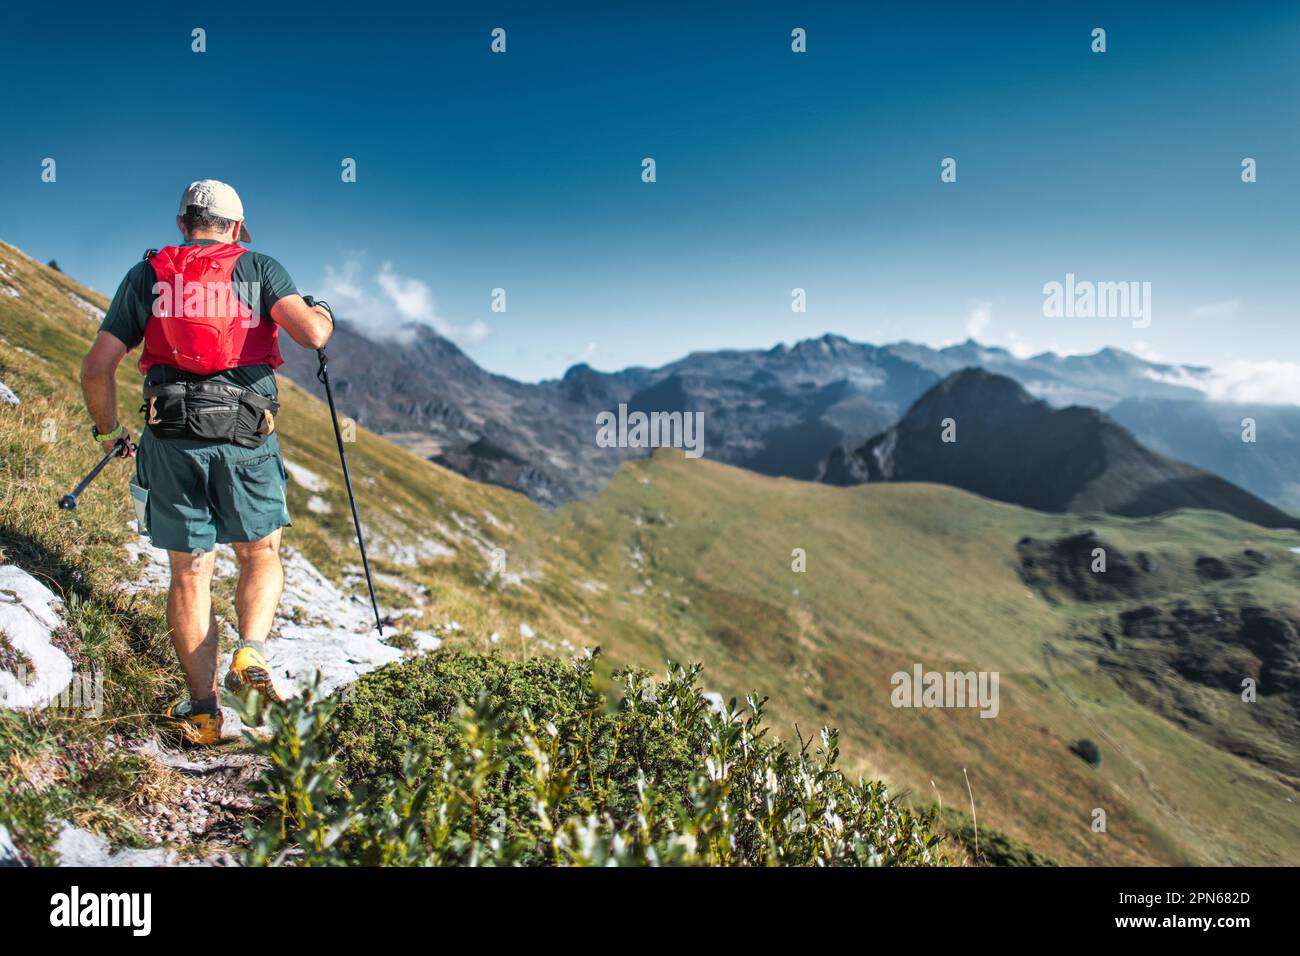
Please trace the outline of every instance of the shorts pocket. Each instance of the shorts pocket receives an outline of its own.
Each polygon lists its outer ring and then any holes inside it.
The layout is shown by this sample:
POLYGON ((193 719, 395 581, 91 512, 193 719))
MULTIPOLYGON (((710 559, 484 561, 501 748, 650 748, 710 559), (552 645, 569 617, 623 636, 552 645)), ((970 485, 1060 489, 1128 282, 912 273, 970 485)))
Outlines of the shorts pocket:
POLYGON ((131 496, 137 520, 137 527, 140 534, 148 535, 148 499, 149 493, 147 489, 139 485, 136 481, 132 480, 129 484, 131 496))
POLYGON ((240 493, 251 501, 281 504, 285 497, 285 480, 287 476, 278 453, 271 453, 235 463, 233 468, 237 497, 240 493))
POLYGON ((230 463, 228 504, 221 509, 221 524, 224 534, 233 535, 222 540, 257 540, 279 528, 290 525, 286 501, 286 474, 277 451, 230 463))

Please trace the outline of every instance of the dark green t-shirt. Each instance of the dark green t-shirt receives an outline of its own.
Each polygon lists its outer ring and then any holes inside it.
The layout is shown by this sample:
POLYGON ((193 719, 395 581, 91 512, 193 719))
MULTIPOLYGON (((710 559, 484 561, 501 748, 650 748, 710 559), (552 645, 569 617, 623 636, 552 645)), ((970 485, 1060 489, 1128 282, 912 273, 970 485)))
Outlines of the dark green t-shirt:
MULTIPOLYGON (((151 315, 154 299, 153 288, 157 280, 155 271, 148 260, 143 260, 131 268, 119 286, 99 329, 118 338, 130 351, 142 343, 146 324, 151 315)), ((242 291, 256 283, 260 296, 260 303, 243 302, 256 313, 269 318, 273 307, 281 298, 298 292, 286 269, 276 260, 260 252, 247 251, 237 260, 232 275, 235 288, 242 291)), ((276 400, 278 393, 273 369, 268 364, 238 367, 214 374, 212 380, 226 382, 250 389, 276 400)), ((145 385, 162 384, 178 380, 182 373, 170 366, 154 365, 146 374, 145 385)), ((187 242, 181 245, 214 245, 216 240, 200 239, 187 242)))

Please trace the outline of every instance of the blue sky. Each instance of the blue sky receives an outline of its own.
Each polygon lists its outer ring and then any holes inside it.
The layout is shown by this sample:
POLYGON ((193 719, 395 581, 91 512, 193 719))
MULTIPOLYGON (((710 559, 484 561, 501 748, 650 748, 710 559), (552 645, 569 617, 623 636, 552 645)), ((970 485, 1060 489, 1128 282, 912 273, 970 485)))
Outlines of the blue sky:
POLYGON ((527 380, 556 376, 576 360, 606 369, 665 362, 697 348, 763 347, 831 332, 874 343, 906 338, 937 344, 975 337, 1022 352, 1120 347, 1167 359, 1238 368, 1237 377, 1294 376, 1300 356, 1294 276, 1300 256, 1300 4, 1198 8, 1193 4, 894 4, 764 3, 688 5, 535 4, 466 4, 463 13, 423 6, 234 3, 105 9, 75 4, 8 12, 0 47, 0 237, 109 294, 143 249, 174 240, 174 207, 189 180, 212 176, 237 186, 254 244, 284 262, 304 292, 327 293, 376 330, 403 316, 435 323, 487 368, 527 380), (1044 318, 1042 286, 1070 272, 1085 280, 1152 282, 1152 325, 1138 331, 1125 319, 1044 318), (507 53, 489 52, 491 28, 507 29, 507 53), (1259 182, 1241 183, 1242 157, 1257 159, 1259 182), (790 30, 807 29, 808 53, 791 53, 790 30), (191 53, 190 30, 206 28, 208 53, 191 53), (940 183, 942 158, 957 159, 958 182, 940 183), (1107 29, 1107 53, 1090 52, 1090 30, 1107 29), (42 158, 57 159, 58 182, 40 182, 42 158), (357 159, 357 183, 340 181, 342 158, 357 159), (807 312, 790 311, 792 288, 807 289, 807 312), (658 182, 641 182, 642 158, 655 158, 658 182), (491 312, 491 290, 506 289, 507 312, 491 312))

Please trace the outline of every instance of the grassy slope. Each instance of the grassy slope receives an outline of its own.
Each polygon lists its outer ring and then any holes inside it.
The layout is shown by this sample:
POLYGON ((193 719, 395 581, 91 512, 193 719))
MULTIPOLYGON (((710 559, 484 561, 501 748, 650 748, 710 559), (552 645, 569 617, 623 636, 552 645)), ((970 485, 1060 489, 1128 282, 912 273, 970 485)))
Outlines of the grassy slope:
MULTIPOLYGON (((1296 784, 1216 749, 1138 705, 1098 672, 1088 646, 1066 636, 1097 613, 1094 606, 1053 606, 1023 585, 1016 571, 1014 544, 1024 534, 1047 538, 1093 526, 1117 546, 1152 551, 1169 570, 1170 592, 1190 595, 1207 590, 1185 571, 1197 556, 1257 547, 1277 558, 1274 572, 1251 585, 1266 605, 1295 604, 1295 534, 1264 531, 1218 515, 1198 511, 1157 520, 1079 519, 1028 512, 935 485, 887 485, 837 489, 769 479, 705 462, 664 455, 626 468, 600 498, 555 516, 576 567, 590 549, 619 592, 643 576, 655 583, 647 597, 610 615, 615 619, 642 618, 646 638, 629 629, 603 643, 649 662, 666 654, 707 660, 709 679, 736 693, 756 684, 772 696, 773 725, 797 721, 804 731, 829 718, 844 730, 847 757, 928 797, 932 780, 945 804, 967 805, 963 767, 969 771, 980 818, 1064 860, 1119 863, 1295 861, 1300 850, 1300 822, 1295 811, 1296 784), (889 675, 917 662, 936 670, 997 670, 1002 675, 1001 714, 992 720, 953 710, 895 710, 889 703, 889 675), (1068 752, 1068 743, 1089 736, 1103 745, 1104 765, 1095 771, 1068 752), (646 556, 646 574, 632 574, 623 548, 633 542, 646 556), (1108 834, 1093 834, 1089 828, 1093 807, 1107 810, 1108 834), (791 572, 791 548, 807 549, 807 573, 791 572)), ((1227 721, 1244 706, 1228 695, 1214 693, 1227 721)))
MULTIPOLYGON (((1015 542, 1024 534, 1047 538, 1093 526, 1118 546, 1151 551, 1169 568, 1169 589, 1193 594, 1200 587, 1187 569, 1196 555, 1256 547, 1280 558, 1253 586, 1266 601, 1294 603, 1293 534, 1264 531, 1218 515, 1193 512, 1159 520, 1079 519, 1028 512, 939 486, 909 485, 838 489, 769 478, 670 453, 630 464, 598 498, 546 515, 512 492, 469 482, 362 430, 349 452, 368 530, 378 547, 427 538, 451 552, 410 567, 380 560, 383 569, 430 588, 432 602, 422 626, 457 620, 465 642, 484 649, 495 631, 506 654, 525 654, 600 644, 616 659, 658 668, 665 657, 704 661, 709 685, 729 696, 758 688, 771 697, 772 725, 809 733, 826 721, 842 728, 846 764, 912 788, 920 800, 967 807, 966 768, 981 819, 1066 862, 1284 862, 1300 858, 1294 783, 1208 745, 1133 701, 1097 670, 1087 645, 1069 637, 1098 612, 1082 605, 1053 605, 1025 587, 1016 573, 1015 542), (984 721, 970 711, 893 709, 888 675, 918 662, 928 669, 997 670, 1002 675, 1001 715, 984 721), (1105 760, 1095 771, 1068 752, 1068 742, 1086 735, 1100 742, 1105 760), (509 572, 526 575, 521 587, 490 577, 486 547, 506 548, 509 572), (1108 811, 1107 835, 1089 829, 1094 806, 1108 811), (791 550, 807 551, 807 573, 791 571, 791 550), (521 638, 519 624, 529 623, 538 637, 521 638)), ((123 467, 91 491, 75 517, 44 509, 94 461, 75 391, 75 369, 95 328, 66 293, 107 305, 91 291, 0 244, 0 256, 24 297, 0 297, 0 376, 27 400, 17 412, 0 410, 0 428, 27 436, 24 454, 42 461, 20 494, 1 498, 0 531, 19 528, 57 551, 116 545, 129 514, 123 467), (52 418, 62 436, 53 455, 30 439, 39 423, 52 418)), ((286 539, 335 578, 355 561, 327 412, 316 398, 282 379, 281 437, 287 458, 325 477, 333 513, 321 517, 306 510, 307 490, 289 484, 295 526, 286 539)), ((133 409, 139 377, 131 366, 121 373, 122 410, 133 409)), ((388 606, 410 600, 386 590, 388 606)), ((1232 721, 1231 697, 1218 705, 1232 721)), ((95 586, 111 589, 111 573, 95 586)))

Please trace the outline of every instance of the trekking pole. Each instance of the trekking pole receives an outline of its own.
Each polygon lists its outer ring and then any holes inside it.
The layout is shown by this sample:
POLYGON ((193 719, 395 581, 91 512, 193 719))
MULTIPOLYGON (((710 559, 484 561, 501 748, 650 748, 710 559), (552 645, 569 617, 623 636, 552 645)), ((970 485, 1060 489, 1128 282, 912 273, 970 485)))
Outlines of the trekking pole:
POLYGON ((382 637, 382 626, 374 587, 365 547, 362 530, 354 495, 333 397, 328 375, 326 353, 324 347, 317 349, 319 360, 317 378, 324 386, 341 462, 344 479, 356 531, 362 562, 376 623, 376 628, 382 637))
POLYGON ((116 440, 112 448, 103 458, 82 480, 71 493, 65 494, 59 502, 59 508, 66 510, 75 510, 77 506, 77 499, 104 468, 113 457, 125 456, 130 444, 129 439, 124 435, 116 440))

